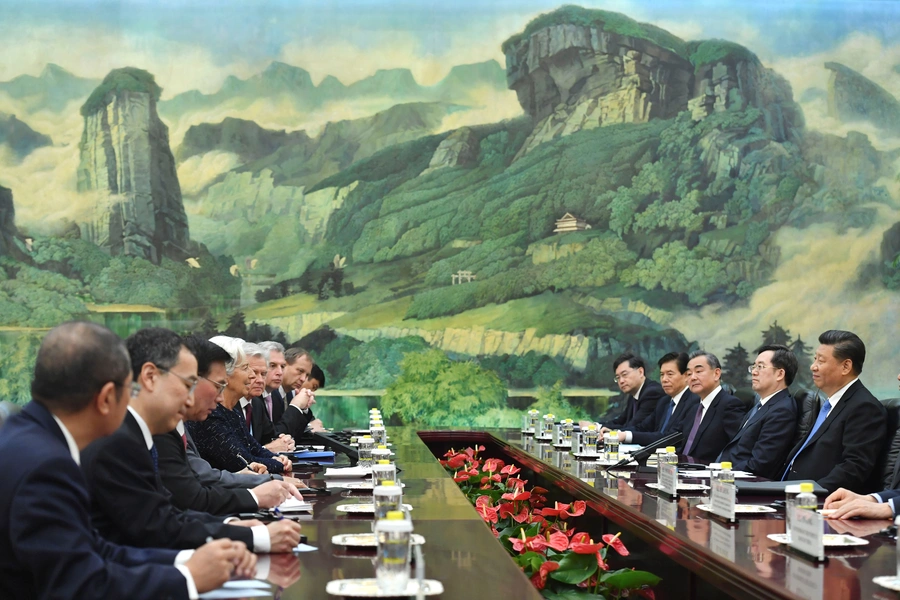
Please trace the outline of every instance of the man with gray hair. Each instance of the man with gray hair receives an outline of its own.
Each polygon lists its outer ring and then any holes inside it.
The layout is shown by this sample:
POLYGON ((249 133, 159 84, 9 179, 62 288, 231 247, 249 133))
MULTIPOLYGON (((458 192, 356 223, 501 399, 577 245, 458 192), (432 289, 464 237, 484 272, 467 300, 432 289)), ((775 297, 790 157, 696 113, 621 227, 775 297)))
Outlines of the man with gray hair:
POLYGON ((274 439, 280 435, 285 436, 290 434, 276 432, 275 424, 280 422, 283 416, 286 404, 284 400, 286 394, 281 386, 286 363, 284 356, 284 345, 274 341, 265 341, 258 344, 262 351, 267 367, 267 372, 263 392, 252 399, 254 422, 259 424, 259 431, 269 440, 274 439))
POLYGON ((691 391, 700 397, 700 402, 692 415, 687 415, 684 422, 686 439, 681 453, 689 456, 696 461, 705 462, 714 461, 738 431, 746 409, 740 399, 727 393, 720 384, 721 366, 718 358, 709 352, 699 351, 692 354, 688 364, 688 384, 691 391))
POLYGON ((295 446, 293 438, 286 434, 277 435, 266 410, 266 406, 258 401, 253 403, 254 399, 259 400, 265 390, 265 383, 267 378, 268 362, 265 350, 259 345, 246 342, 243 346, 243 351, 248 358, 252 376, 248 394, 240 399, 238 404, 234 409, 241 416, 251 435, 261 444, 272 452, 292 452, 295 446))

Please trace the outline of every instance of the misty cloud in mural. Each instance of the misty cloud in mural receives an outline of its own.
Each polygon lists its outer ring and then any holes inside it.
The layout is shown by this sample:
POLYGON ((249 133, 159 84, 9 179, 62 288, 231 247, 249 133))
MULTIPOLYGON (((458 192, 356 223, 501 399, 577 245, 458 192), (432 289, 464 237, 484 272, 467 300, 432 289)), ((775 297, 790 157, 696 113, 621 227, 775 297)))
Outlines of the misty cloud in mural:
MULTIPOLYGON (((774 321, 810 346, 821 331, 836 327, 857 330, 870 348, 865 384, 885 397, 893 394, 900 344, 889 333, 900 305, 900 138, 896 130, 900 108, 900 42, 851 29, 827 41, 796 33, 796 49, 763 26, 765 11, 748 8, 746 29, 725 26, 730 5, 664 6, 636 1, 633 14, 551 4, 531 15, 499 8, 494 34, 469 37, 447 25, 446 53, 432 45, 427 59, 409 51, 409 65, 397 65, 397 50, 415 45, 416 30, 399 32, 392 52, 390 36, 331 23, 307 9, 309 41, 284 28, 282 47, 257 48, 241 61, 228 53, 213 67, 205 60, 175 64, 170 48, 150 44, 127 24, 119 25, 130 62, 100 75, 54 47, 41 74, 16 73, 0 84, 0 135, 0 181, 0 248, 0 323, 33 347, 33 329, 71 318, 101 319, 124 334, 148 322, 250 337, 279 335, 314 352, 328 376, 328 388, 416 395, 416 373, 429 372, 464 398, 485 389, 540 389, 538 406, 573 415, 601 410, 612 386, 611 358, 628 349, 654 363, 665 352, 701 347, 732 358, 756 347, 774 321), (298 64, 322 26, 330 32, 321 47, 358 57, 368 39, 365 65, 298 64), (596 398, 576 410, 564 397, 573 388, 594 389, 596 398), (185 83, 195 67, 197 87, 185 83)), ((0 358, 0 393, 24 394, 23 356, 0 358)), ((518 424, 517 416, 501 394, 488 405, 479 404, 484 423, 518 424)), ((376 402, 372 398, 321 404, 337 423, 376 402)), ((221 41, 172 42, 188 56, 204 57, 221 41)), ((885 20, 882 3, 860 4, 871 21, 885 20)), ((425 16, 386 1, 377 11, 409 10, 410 20, 425 16)))

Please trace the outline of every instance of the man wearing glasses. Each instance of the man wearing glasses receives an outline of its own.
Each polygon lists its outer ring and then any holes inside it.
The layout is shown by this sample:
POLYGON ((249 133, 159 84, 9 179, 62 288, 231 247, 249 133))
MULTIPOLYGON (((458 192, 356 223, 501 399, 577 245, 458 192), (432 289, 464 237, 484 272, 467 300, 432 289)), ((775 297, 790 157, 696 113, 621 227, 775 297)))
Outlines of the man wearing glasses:
MULTIPOLYGON (((261 484, 244 488, 231 488, 216 484, 204 484, 188 463, 187 454, 188 441, 184 423, 180 422, 173 431, 152 436, 158 452, 159 474, 165 487, 172 495, 172 504, 183 510, 189 509, 220 515, 257 511, 261 508, 271 509, 279 505, 290 496, 301 499, 295 487, 285 482, 271 479, 261 484)), ((186 415, 189 420, 205 420, 215 407, 221 390, 225 387, 208 378, 212 358, 217 358, 216 377, 221 380, 225 373, 225 361, 228 357, 227 351, 196 335, 184 340, 186 346, 197 360, 199 380, 193 394, 194 400, 186 415)))
POLYGON ((798 362, 793 352, 783 345, 765 345, 756 350, 757 356, 754 364, 748 368, 753 389, 759 398, 741 423, 741 428, 719 455, 718 462, 731 461, 734 469, 750 472, 760 477, 775 479, 780 475, 781 467, 792 445, 797 425, 797 407, 788 390, 798 371, 798 362))
POLYGON ((199 381, 196 358, 184 345, 180 336, 166 329, 149 328, 137 332, 126 340, 135 382, 135 391, 123 424, 114 434, 90 445, 83 454, 83 467, 90 491, 94 526, 108 539, 117 543, 140 547, 153 546, 178 549, 197 548, 209 538, 228 538, 241 541, 257 552, 290 552, 299 542, 300 526, 287 520, 263 526, 254 521, 225 523, 222 517, 196 511, 184 512, 173 505, 169 493, 162 485, 158 471, 158 452, 152 436, 173 430, 193 405, 193 392, 199 381))

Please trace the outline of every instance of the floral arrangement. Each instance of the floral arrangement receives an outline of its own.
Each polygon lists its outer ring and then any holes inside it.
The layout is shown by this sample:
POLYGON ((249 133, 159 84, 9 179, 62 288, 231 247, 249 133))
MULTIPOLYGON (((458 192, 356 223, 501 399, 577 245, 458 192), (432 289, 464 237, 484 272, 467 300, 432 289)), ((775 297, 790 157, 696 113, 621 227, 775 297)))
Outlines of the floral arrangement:
POLYGON ((620 534, 603 536, 601 541, 593 541, 588 534, 569 527, 568 518, 583 515, 587 504, 581 500, 566 504, 557 502, 552 506, 547 506, 546 489, 536 486, 526 491, 527 481, 515 476, 522 470, 497 458, 480 459, 479 452, 484 451, 484 445, 459 451, 450 449, 440 462, 450 473, 492 531, 544 597, 553 600, 627 597, 633 592, 646 598, 655 598, 651 588, 661 580, 649 572, 627 569, 610 570, 606 559, 610 547, 621 556, 628 556, 628 550, 619 538, 620 534))

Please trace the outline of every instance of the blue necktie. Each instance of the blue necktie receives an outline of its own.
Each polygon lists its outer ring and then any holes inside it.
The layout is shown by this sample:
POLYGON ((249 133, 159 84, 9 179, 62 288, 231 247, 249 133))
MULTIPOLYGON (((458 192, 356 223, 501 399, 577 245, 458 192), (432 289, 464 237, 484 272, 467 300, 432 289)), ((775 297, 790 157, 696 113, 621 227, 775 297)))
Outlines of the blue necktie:
POLYGON ((665 431, 668 424, 674 412, 675 404, 674 400, 670 399, 669 404, 667 411, 666 417, 660 429, 661 432, 665 431))
POLYGON ((786 480, 793 464, 797 457, 802 452, 826 419, 831 408, 830 401, 826 399, 821 408, 818 416, 812 429, 801 447, 794 456, 787 468, 782 478, 782 481, 786 480))
POLYGON ((155 473, 158 473, 158 453, 155 444, 151 447, 150 452, 151 456, 155 473))
POLYGON ((741 427, 741 429, 747 425, 753 417, 759 410, 761 407, 761 402, 757 401, 751 409, 748 414, 744 422, 741 427))

